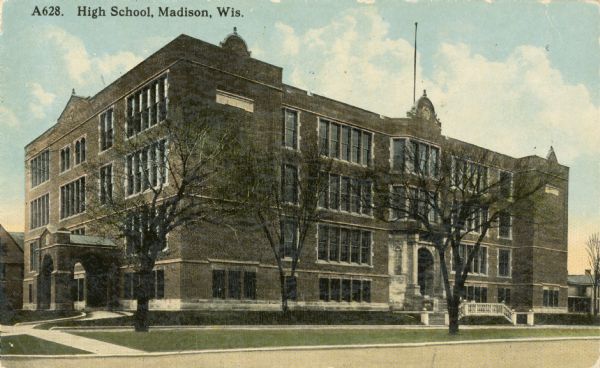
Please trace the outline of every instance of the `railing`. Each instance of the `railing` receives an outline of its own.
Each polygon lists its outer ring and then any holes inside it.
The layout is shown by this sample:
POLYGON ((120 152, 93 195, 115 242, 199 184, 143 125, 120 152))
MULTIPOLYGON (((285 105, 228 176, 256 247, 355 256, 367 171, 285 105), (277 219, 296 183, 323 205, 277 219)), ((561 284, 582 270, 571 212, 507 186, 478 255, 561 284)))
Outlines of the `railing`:
POLYGON ((502 303, 485 303, 463 302, 459 307, 459 314, 462 318, 462 316, 501 316, 505 317, 509 321, 513 322, 513 315, 514 313, 509 307, 502 303))

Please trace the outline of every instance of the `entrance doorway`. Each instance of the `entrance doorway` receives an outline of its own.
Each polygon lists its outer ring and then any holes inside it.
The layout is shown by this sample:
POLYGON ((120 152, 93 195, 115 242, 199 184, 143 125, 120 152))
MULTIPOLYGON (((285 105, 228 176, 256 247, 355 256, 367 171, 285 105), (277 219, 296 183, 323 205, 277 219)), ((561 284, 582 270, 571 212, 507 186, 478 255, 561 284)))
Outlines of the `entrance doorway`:
POLYGON ((433 296, 434 282, 434 261, 433 256, 430 251, 424 248, 420 248, 418 251, 418 282, 420 289, 421 295, 426 296, 433 296))

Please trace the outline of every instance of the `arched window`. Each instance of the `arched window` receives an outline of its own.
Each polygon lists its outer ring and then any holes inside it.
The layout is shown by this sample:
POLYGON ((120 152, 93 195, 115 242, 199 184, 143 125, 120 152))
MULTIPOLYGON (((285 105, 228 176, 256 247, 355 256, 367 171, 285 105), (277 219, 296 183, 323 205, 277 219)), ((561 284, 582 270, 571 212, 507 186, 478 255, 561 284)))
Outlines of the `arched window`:
POLYGON ((80 141, 77 141, 75 145, 75 164, 79 164, 81 161, 81 148, 80 141))
POLYGON ((81 158, 81 162, 87 161, 86 160, 86 141, 85 137, 81 139, 81 155, 80 153, 81 158))

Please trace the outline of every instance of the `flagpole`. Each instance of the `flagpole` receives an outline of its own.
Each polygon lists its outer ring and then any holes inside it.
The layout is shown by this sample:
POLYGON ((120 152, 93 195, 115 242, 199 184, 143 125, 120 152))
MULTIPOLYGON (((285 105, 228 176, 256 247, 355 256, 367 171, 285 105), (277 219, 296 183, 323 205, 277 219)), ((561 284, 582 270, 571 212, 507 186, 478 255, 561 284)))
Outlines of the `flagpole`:
POLYGON ((414 53, 413 74, 413 104, 415 103, 416 99, 416 69, 417 49, 417 28, 418 24, 419 23, 415 22, 415 30, 414 49, 414 53))

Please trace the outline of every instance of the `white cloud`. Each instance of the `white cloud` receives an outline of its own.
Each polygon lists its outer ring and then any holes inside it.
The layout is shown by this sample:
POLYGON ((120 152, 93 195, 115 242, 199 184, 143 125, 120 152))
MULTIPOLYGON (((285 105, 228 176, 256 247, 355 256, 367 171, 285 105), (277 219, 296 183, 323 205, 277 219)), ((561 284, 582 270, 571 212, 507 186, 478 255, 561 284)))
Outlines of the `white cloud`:
MULTIPOLYGON (((418 64, 417 69, 417 90, 426 88, 441 120, 444 134, 517 157, 534 154, 544 157, 550 145, 554 145, 559 161, 568 164, 582 152, 600 153, 597 138, 600 134, 600 108, 592 103, 592 98, 586 86, 568 83, 550 61, 547 53, 542 47, 520 46, 503 60, 492 60, 483 55, 474 53, 466 44, 440 44, 435 60, 434 73, 425 76, 418 64)), ((290 82, 295 85, 388 116, 403 117, 412 104, 413 48, 411 41, 393 37, 388 31, 389 25, 373 7, 345 11, 325 27, 311 29, 302 34, 290 32, 298 42, 297 47, 312 55, 288 69, 290 82)), ((285 24, 281 24, 279 29, 287 29, 285 24)), ((282 43, 282 50, 290 46, 282 43)))
POLYGON ((115 54, 90 55, 81 39, 67 32, 63 29, 55 26, 50 26, 45 36, 48 40, 54 43, 63 54, 63 60, 66 66, 67 73, 71 80, 79 86, 85 86, 91 83, 96 83, 103 79, 107 83, 114 79, 124 72, 130 69, 142 60, 142 57, 126 50, 115 54))
POLYGON ((44 118, 46 114, 45 112, 46 108, 50 106, 54 102, 56 95, 52 93, 48 92, 38 83, 30 83, 30 93, 33 98, 29 104, 29 108, 34 117, 39 119, 44 118))
POLYGON ((288 56, 292 56, 298 54, 300 46, 300 41, 296 35, 294 29, 290 26, 280 22, 276 22, 275 27, 278 33, 282 38, 281 42, 282 44, 282 54, 288 56))
POLYGON ((19 126, 19 121, 17 117, 14 112, 10 109, 3 106, 0 106, 0 127, 8 127, 13 128, 19 126))
POLYGON ((358 2, 356 3, 367 4, 374 4, 375 2, 375 0, 355 0, 358 2))

